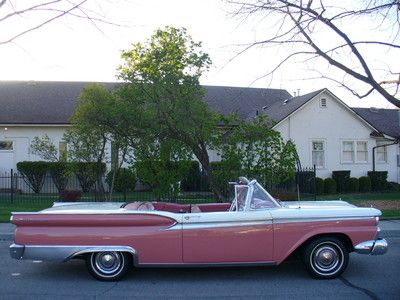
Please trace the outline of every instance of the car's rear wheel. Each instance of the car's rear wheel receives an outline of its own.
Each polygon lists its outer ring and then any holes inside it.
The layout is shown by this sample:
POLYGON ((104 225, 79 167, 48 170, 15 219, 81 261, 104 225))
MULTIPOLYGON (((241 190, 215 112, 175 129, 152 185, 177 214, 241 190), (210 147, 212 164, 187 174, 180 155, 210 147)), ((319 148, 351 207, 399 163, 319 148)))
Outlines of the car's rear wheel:
POLYGON ((131 259, 129 254, 123 252, 111 251, 105 251, 101 252, 95 252, 88 255, 86 262, 88 269, 91 275, 100 280, 107 281, 113 281, 121 279, 127 272, 131 264, 131 259))
POLYGON ((339 239, 335 237, 322 237, 311 241, 305 248, 303 254, 303 259, 306 265, 308 271, 313 277, 321 279, 330 279, 335 278, 341 275, 347 267, 349 258, 349 254, 343 242, 339 239))

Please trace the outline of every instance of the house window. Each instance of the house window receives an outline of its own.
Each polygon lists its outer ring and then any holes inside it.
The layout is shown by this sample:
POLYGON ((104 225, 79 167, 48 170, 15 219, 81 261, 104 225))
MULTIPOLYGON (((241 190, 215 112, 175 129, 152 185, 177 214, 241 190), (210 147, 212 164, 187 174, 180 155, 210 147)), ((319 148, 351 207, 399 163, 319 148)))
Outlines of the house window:
MULTIPOLYGON (((387 148, 385 145, 384 147, 380 147, 376 148, 376 161, 379 163, 387 163, 387 148)), ((387 144, 383 141, 377 141, 377 146, 383 145, 387 144)))
POLYGON ((345 163, 364 163, 368 161, 368 145, 366 141, 343 141, 342 144, 342 162, 345 163))
POLYGON ((345 162, 354 162, 354 142, 350 141, 344 141, 342 145, 342 161, 345 162))
POLYGON ((319 168, 323 168, 325 165, 325 145, 324 141, 313 141, 312 144, 312 164, 319 168))
POLYGON ((327 106, 327 99, 326 98, 322 98, 321 100, 320 98, 320 107, 322 108, 326 108, 327 106))
POLYGON ((0 151, 12 151, 13 149, 13 141, 0 140, 0 151))
POLYGON ((357 148, 357 156, 356 158, 357 162, 367 162, 368 158, 367 142, 365 141, 357 141, 356 146, 357 144, 356 150, 357 148))
POLYGON ((59 142, 59 157, 60 161, 62 159, 66 159, 67 157, 67 143, 65 142, 59 142))

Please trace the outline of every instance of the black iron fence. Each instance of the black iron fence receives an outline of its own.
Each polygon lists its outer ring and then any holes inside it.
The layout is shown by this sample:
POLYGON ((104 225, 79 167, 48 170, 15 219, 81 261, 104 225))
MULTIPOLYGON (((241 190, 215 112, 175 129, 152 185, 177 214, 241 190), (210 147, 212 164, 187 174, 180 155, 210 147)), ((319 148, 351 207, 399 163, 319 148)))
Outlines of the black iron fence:
MULTIPOLYGON (((213 202, 217 200, 212 192, 209 188, 206 177, 197 178, 197 183, 188 184, 188 180, 182 181, 178 189, 172 189, 167 192, 160 192, 138 182, 134 190, 129 189, 115 190, 111 193, 105 177, 98 182, 88 191, 84 191, 81 186, 78 178, 74 177, 68 178, 68 182, 64 190, 60 191, 54 182, 51 176, 47 175, 41 178, 42 182, 40 190, 35 192, 28 178, 17 172, 11 170, 8 172, 0 173, 0 203, 37 203, 50 204, 56 201, 64 201, 68 202, 73 201, 89 202, 96 201, 115 201, 119 202, 136 201, 158 201, 183 203, 188 202, 192 203, 213 202)), ((304 168, 297 171, 295 178, 276 184, 267 184, 267 188, 272 195, 282 200, 295 200, 299 197, 303 199, 314 199, 316 194, 315 181, 315 168, 304 168)), ((226 201, 230 200, 232 194, 227 194, 226 201)))

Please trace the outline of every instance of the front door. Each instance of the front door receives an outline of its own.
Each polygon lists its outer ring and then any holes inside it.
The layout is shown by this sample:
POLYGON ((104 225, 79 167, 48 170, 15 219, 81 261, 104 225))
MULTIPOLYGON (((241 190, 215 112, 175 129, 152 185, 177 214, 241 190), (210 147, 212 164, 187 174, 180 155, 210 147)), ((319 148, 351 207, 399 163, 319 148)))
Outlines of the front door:
POLYGON ((232 263, 271 262, 273 258, 273 236, 272 217, 268 210, 260 211, 235 211, 219 212, 197 213, 188 213, 183 215, 183 259, 184 263, 232 263))

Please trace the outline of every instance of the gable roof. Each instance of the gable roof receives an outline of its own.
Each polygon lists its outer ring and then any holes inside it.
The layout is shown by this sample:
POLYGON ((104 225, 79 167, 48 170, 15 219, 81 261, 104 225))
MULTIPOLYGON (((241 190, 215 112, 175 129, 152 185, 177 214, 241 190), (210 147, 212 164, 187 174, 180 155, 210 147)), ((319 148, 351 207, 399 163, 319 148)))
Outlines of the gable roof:
MULTIPOLYGON (((0 81, 0 124, 43 124, 50 125, 52 124, 63 125, 71 124, 69 120, 76 106, 78 97, 82 88, 91 82, 62 82, 40 81, 0 81)), ((206 93, 204 100, 210 107, 213 110, 225 115, 235 112, 242 118, 246 118, 254 108, 261 108, 266 105, 289 98, 290 94, 285 90, 279 89, 248 88, 238 87, 208 86, 204 86, 206 93)), ((111 82, 100 83, 110 90, 119 83, 111 82)))
POLYGON ((391 137, 399 139, 400 137, 400 110, 396 109, 389 109, 367 108, 352 108, 358 115, 369 123, 376 128, 382 133, 387 135, 391 137))
POLYGON ((316 96, 325 89, 321 89, 316 91, 306 94, 299 96, 287 98, 282 101, 277 101, 269 106, 265 106, 261 112, 263 114, 267 115, 269 119, 270 119, 278 123, 294 112, 298 109, 316 96))

